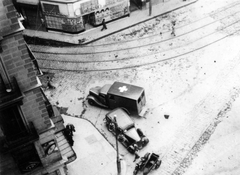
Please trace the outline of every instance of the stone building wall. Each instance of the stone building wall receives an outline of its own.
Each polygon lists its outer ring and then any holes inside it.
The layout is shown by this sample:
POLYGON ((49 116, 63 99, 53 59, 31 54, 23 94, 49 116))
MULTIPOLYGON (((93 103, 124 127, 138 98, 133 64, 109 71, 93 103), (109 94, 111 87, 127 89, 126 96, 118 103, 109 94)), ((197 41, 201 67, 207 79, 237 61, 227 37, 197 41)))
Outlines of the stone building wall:
MULTIPOLYGON (((65 167, 66 160, 63 158, 59 144, 56 138, 56 134, 62 135, 60 130, 56 129, 53 120, 60 121, 57 125, 61 125, 62 130, 64 128, 62 119, 60 115, 56 116, 50 116, 49 111, 46 105, 46 100, 41 89, 41 83, 36 75, 35 66, 29 54, 29 51, 23 38, 22 32, 24 28, 18 20, 16 12, 11 0, 1 0, 0 3, 0 80, 0 121, 3 113, 7 115, 7 110, 17 109, 18 115, 18 119, 24 126, 23 130, 26 135, 22 134, 20 138, 14 137, 17 139, 9 141, 8 136, 4 136, 4 128, 5 130, 5 134, 7 129, 2 126, 4 124, 0 123, 0 174, 40 174, 57 174, 62 175, 66 174, 65 167), (31 167, 26 163, 37 161, 37 166, 32 170, 28 171, 28 167, 31 167), (49 153, 49 146, 54 144, 56 147, 53 152, 49 153), (10 97, 16 95, 12 92, 16 91, 16 93, 19 86, 21 94, 15 97, 10 97), (8 97, 12 102, 1 100, 8 97), (33 161, 32 155, 36 157, 33 161), (17 81, 17 87, 14 82, 17 81)), ((11 120, 7 124, 11 125, 11 120)), ((8 118, 4 117, 4 121, 8 118)), ((74 157, 74 150, 72 153, 74 157)), ((68 145, 67 141, 64 142, 68 145)), ((17 136, 20 133, 16 133, 17 136)), ((30 165, 35 166, 35 164, 30 165)))

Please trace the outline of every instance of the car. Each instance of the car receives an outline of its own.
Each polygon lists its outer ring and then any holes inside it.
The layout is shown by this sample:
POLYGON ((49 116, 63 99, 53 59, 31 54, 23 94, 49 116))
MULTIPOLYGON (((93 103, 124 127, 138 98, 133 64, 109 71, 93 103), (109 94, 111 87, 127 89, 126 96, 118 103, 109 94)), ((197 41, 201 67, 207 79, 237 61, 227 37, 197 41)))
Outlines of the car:
POLYGON ((117 81, 112 84, 106 84, 101 87, 102 86, 98 86, 91 88, 90 87, 89 93, 86 99, 90 105, 112 110, 118 107, 122 107, 127 109, 130 113, 132 115, 136 115, 142 117, 148 112, 146 108, 144 108, 146 101, 145 92, 144 88, 137 86, 117 81))
POLYGON ((129 114, 126 109, 122 108, 117 108, 107 113, 105 117, 105 123, 108 130, 116 136, 116 131, 118 134, 117 140, 131 153, 134 154, 138 151, 142 149, 144 147, 149 143, 149 140, 138 127, 138 129, 135 128, 135 124, 131 118, 130 118, 129 114), (116 123, 115 121, 116 118, 116 123))
POLYGON ((133 173, 134 175, 138 175, 136 174, 140 171, 144 172, 143 173, 143 175, 147 175, 151 170, 158 169, 160 166, 162 161, 159 159, 159 155, 158 155, 154 153, 146 153, 140 160, 136 165, 133 173))

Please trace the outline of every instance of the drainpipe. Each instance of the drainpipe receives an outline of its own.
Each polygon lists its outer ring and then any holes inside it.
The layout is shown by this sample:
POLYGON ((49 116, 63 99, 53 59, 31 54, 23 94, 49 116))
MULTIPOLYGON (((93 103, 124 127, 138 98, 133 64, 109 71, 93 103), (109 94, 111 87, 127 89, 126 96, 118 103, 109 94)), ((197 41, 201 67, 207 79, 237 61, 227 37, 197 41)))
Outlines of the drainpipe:
POLYGON ((152 12, 152 4, 151 0, 149 0, 149 16, 151 16, 152 12))
MULTIPOLYGON (((12 91, 11 82, 6 70, 6 68, 3 61, 1 55, 0 58, 0 66, 3 72, 2 73, 2 78, 4 82, 6 88, 6 92, 10 92, 12 91)), ((1 44, 2 42, 2 37, 0 37, 0 53, 1 53, 3 52, 1 44)))

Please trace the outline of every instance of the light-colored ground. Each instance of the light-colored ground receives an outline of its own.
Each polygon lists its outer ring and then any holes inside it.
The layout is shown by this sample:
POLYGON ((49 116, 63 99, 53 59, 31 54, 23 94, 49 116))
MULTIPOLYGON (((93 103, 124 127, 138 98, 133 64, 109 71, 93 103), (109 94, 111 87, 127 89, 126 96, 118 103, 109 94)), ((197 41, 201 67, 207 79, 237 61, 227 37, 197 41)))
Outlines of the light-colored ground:
MULTIPOLYGON (((81 72, 77 73, 63 72, 56 72, 53 81, 56 86, 56 90, 47 90, 46 94, 50 98, 51 102, 67 109, 66 113, 73 116, 87 118, 94 123, 97 128, 107 137, 110 143, 114 145, 114 138, 106 129, 103 122, 103 117, 109 111, 90 106, 84 101, 88 93, 89 88, 98 85, 103 85, 107 83, 111 83, 116 80, 139 85, 145 88, 147 99, 147 106, 151 112, 143 119, 133 118, 136 123, 136 126, 141 128, 150 139, 150 144, 139 153, 143 156, 145 152, 153 151, 160 154, 163 162, 161 166, 157 171, 153 171, 152 174, 162 174, 212 175, 236 175, 240 174, 240 160, 239 151, 240 135, 239 131, 240 121, 238 115, 239 111, 240 75, 240 38, 239 31, 233 35, 225 38, 208 46, 190 53, 172 59, 134 68, 128 69, 94 72, 81 72), (164 119, 164 114, 170 114, 169 120, 164 119)), ((190 23, 195 19, 199 19, 219 8, 225 6, 231 2, 223 0, 215 0, 211 1, 203 0, 199 0, 197 3, 190 7, 176 11, 168 15, 168 18, 162 21, 161 27, 169 25, 173 17, 178 20, 178 25, 190 23)), ((95 44, 100 44, 108 42, 124 40, 133 29, 127 31, 122 32, 98 42, 95 44)), ((120 150, 127 162, 129 175, 132 173, 134 167, 133 158, 121 145, 120 150)), ((227 36, 230 31, 240 29, 236 27, 218 31, 215 36, 227 36)), ((187 35, 179 40, 172 40, 174 44, 185 40, 189 40, 191 35, 187 35)), ((137 33, 131 39, 143 37, 137 33)), ((221 28, 221 22, 217 22, 216 26, 221 28)), ((195 43, 185 46, 191 48, 195 43)), ((140 49, 136 54, 143 54, 140 49)), ((116 66, 121 65, 121 62, 116 62, 116 66)), ((141 26, 134 27, 134 29, 141 28, 141 26)), ((201 34, 195 31, 196 36, 201 34)), ((210 16, 213 20, 215 15, 210 16)), ((155 22, 150 21, 147 25, 155 22)), ((165 33, 164 36, 169 35, 169 33, 165 33)))

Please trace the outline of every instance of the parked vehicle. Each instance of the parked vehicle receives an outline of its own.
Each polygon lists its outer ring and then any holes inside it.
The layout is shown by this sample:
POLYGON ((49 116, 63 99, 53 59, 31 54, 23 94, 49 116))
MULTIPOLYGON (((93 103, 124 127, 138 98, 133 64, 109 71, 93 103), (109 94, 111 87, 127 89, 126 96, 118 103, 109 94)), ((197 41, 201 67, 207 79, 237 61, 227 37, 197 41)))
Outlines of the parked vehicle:
POLYGON ((151 170, 157 169, 159 168, 161 164, 161 160, 159 160, 159 155, 158 155, 154 153, 146 153, 140 160, 137 164, 136 163, 135 169, 133 173, 135 175, 140 171, 144 172, 143 173, 143 175, 147 175, 151 170))
POLYGON ((105 121, 106 126, 108 130, 114 134, 115 135, 117 131, 118 133, 118 140, 129 152, 133 154, 137 151, 142 149, 144 147, 149 143, 149 140, 138 127, 138 129, 135 128, 135 125, 133 121, 125 110, 121 108, 117 108, 106 114, 105 121), (116 125, 115 124, 114 117, 116 117, 117 128, 115 127, 116 125))
POLYGON ((144 88, 137 86, 124 83, 120 82, 115 82, 112 84, 106 84, 102 87, 98 86, 90 89, 87 98, 89 104, 92 105, 108 109, 114 109, 118 107, 122 107, 127 109, 130 113, 131 115, 135 115, 142 116, 146 113, 146 107, 144 110, 145 103, 146 105, 146 100, 144 88))

